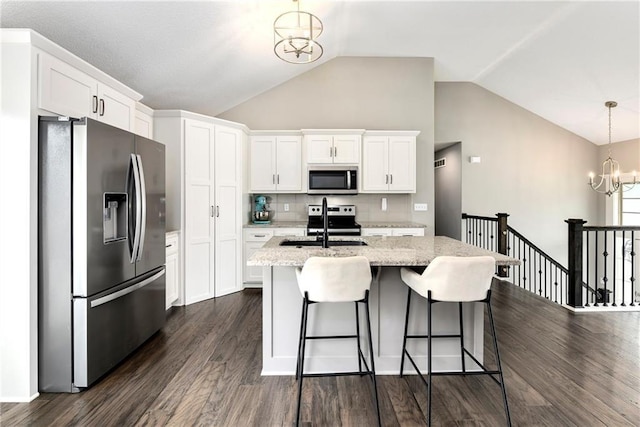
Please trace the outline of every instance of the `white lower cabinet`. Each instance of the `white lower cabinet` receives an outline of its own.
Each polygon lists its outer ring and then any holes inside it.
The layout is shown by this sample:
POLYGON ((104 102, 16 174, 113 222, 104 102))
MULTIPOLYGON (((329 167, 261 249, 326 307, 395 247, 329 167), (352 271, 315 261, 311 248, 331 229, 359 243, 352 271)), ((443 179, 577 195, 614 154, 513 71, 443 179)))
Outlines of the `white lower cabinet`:
POLYGON ((274 228, 273 231, 275 237, 296 237, 305 236, 306 234, 306 228, 274 228))
POLYGON ((171 232, 166 234, 166 309, 168 309, 178 300, 180 293, 180 278, 179 251, 179 234, 176 232, 171 232))
POLYGON ((395 228, 391 230, 392 232, 392 236, 424 236, 424 228, 395 228))
POLYGON ((306 235, 306 228, 277 228, 261 228, 260 229, 250 228, 244 230, 244 256, 243 263, 244 267, 243 274, 243 280, 245 288, 262 287, 263 275, 262 267, 256 266, 247 266, 247 261, 258 249, 262 248, 267 241, 273 237, 300 237, 306 235))
POLYGON ((258 266, 247 266, 247 260, 273 236, 273 229, 262 229, 258 230, 252 229, 244 229, 244 256, 243 263, 244 267, 243 274, 243 281, 246 287, 260 287, 262 283, 262 267, 258 266))
POLYGON ((361 235, 364 236, 391 236, 391 229, 389 228, 362 228, 361 231, 361 235))

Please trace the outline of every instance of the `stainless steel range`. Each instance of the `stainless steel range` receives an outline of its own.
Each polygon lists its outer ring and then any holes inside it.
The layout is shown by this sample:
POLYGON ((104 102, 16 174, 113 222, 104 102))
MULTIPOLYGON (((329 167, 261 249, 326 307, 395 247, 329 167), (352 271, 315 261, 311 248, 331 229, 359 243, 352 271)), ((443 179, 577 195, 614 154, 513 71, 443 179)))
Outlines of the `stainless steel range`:
MULTIPOLYGON (((361 226, 355 221, 356 211, 355 205, 330 205, 327 207, 328 215, 328 234, 331 236, 361 236, 361 226)), ((308 210, 308 215, 307 236, 321 236, 323 232, 323 218, 321 205, 309 205, 308 210)))

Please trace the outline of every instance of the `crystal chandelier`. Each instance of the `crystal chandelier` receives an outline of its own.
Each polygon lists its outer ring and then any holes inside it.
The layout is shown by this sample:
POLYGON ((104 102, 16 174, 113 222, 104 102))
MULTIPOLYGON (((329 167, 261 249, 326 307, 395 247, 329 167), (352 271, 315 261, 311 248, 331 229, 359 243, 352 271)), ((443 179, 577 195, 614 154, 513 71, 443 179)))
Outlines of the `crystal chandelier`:
POLYGON ((599 175, 600 179, 597 185, 594 181, 594 173, 589 173, 589 186, 595 191, 610 196, 619 190, 624 191, 630 190, 637 182, 636 171, 633 172, 633 183, 625 183, 621 181, 619 163, 611 157, 611 109, 617 107, 617 102, 613 101, 607 101, 604 105, 608 108, 609 120, 609 124, 608 133, 609 137, 608 142, 608 158, 603 162, 602 169, 602 173, 599 175))
POLYGON ((297 5, 297 11, 286 12, 277 17, 274 22, 274 52, 281 59, 289 63, 302 64, 310 63, 319 59, 323 53, 323 48, 316 40, 323 30, 323 25, 319 18, 312 14, 307 12, 300 11, 299 0, 293 0, 297 5))

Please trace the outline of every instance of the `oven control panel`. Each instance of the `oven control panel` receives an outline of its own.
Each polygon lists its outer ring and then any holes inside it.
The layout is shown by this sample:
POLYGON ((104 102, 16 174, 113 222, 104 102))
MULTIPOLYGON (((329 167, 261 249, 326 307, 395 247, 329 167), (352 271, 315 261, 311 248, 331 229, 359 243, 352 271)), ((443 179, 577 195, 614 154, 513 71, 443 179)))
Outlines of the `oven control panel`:
MULTIPOLYGON (((356 213, 356 209, 355 205, 329 205, 327 208, 329 216, 350 216, 355 217, 356 213)), ((311 216, 322 216, 322 205, 309 205, 308 210, 308 214, 311 218, 311 216)))

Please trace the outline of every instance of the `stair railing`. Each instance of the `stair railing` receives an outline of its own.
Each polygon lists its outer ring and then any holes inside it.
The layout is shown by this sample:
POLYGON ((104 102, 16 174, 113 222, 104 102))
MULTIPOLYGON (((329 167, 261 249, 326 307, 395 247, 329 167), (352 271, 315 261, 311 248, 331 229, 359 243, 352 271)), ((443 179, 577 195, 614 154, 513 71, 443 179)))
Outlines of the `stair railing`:
POLYGON ((463 240, 470 244, 513 257, 521 261, 520 266, 503 267, 497 271, 498 275, 508 279, 516 285, 559 304, 565 305, 575 309, 591 309, 604 307, 608 309, 640 311, 640 290, 637 284, 638 259, 636 253, 637 240, 640 240, 640 226, 586 226, 586 221, 581 219, 569 219, 565 221, 568 225, 568 266, 564 267, 507 223, 508 214, 500 213, 493 217, 488 217, 463 214, 463 240))
POLYGON ((507 222, 508 214, 499 212, 495 217, 490 217, 462 214, 464 235, 463 240, 467 243, 519 259, 522 263, 518 266, 498 268, 497 275, 511 280, 515 285, 560 304, 567 304, 568 298, 569 270, 563 266, 516 230, 509 226, 507 222))
POLYGON ((569 270, 574 259, 575 275, 572 280, 578 281, 578 277, 591 285, 586 288, 574 288, 574 294, 570 296, 570 305, 577 308, 582 307, 602 307, 629 308, 634 309, 640 306, 640 292, 636 283, 637 266, 636 249, 636 241, 640 236, 640 226, 585 226, 586 221, 579 219, 570 219, 566 221, 569 226, 569 270))

